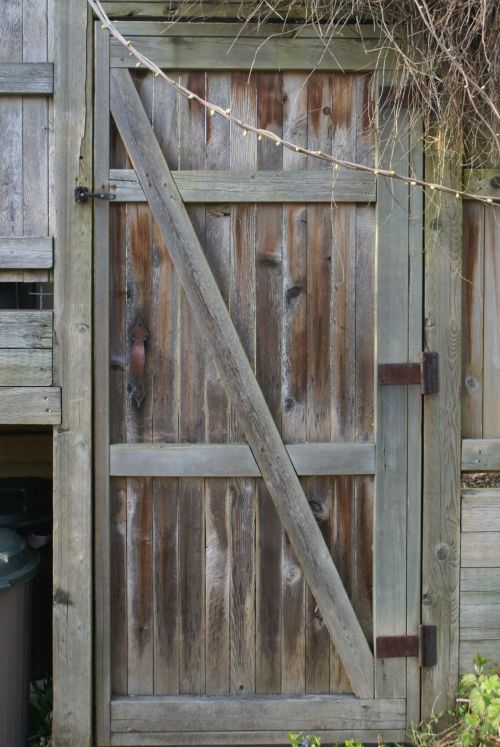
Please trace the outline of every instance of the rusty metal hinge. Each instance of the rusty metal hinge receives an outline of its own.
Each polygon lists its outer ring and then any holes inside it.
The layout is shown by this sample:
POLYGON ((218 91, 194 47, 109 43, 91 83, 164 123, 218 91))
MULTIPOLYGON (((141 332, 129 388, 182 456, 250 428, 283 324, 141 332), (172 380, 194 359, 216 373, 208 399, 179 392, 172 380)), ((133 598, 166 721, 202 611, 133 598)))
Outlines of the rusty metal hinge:
POLYGON ((395 385, 416 384, 420 385, 422 394, 433 394, 439 392, 439 377, 438 352, 422 352, 419 363, 387 363, 378 365, 378 380, 381 385, 395 385))
POLYGON ((410 636, 394 636, 378 637, 376 640, 375 657, 380 658, 418 657, 420 666, 425 668, 437 665, 437 627, 434 625, 419 625, 418 635, 410 636))

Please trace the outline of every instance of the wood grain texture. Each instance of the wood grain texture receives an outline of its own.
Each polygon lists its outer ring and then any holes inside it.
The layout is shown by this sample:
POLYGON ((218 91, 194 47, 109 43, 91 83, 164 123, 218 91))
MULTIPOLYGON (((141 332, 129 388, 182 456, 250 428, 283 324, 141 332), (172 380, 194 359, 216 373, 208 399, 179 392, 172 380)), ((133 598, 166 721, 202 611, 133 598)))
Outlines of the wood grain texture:
POLYGON ((92 213, 91 208, 76 204, 73 195, 75 184, 91 184, 92 166, 92 93, 91 89, 92 71, 89 51, 92 47, 90 17, 84 4, 73 3, 52 6, 52 32, 55 75, 51 183, 53 187, 53 233, 58 260, 54 272, 55 322, 54 371, 55 383, 62 388, 62 425, 55 430, 54 493, 54 696, 53 739, 56 744, 89 747, 92 741, 93 721, 93 677, 92 654, 93 629, 92 596, 92 473, 91 465, 92 412, 92 213))
POLYGON ((473 567, 483 568, 488 567, 498 567, 498 562, 500 547, 500 533, 495 531, 489 532, 471 532, 463 533, 461 540, 461 564, 462 568, 473 567))
MULTIPOLYGON (((374 533, 374 636, 389 635, 404 635, 406 631, 406 577, 401 578, 401 568, 406 568, 407 554, 408 468, 408 388, 404 386, 378 387, 376 397, 376 434, 377 452, 374 533)), ((409 266, 409 237, 407 207, 410 193, 404 183, 395 184, 382 177, 378 186, 377 217, 376 338, 377 364, 408 360, 409 350, 409 266)), ((389 107, 379 110, 378 162, 388 168, 400 170, 407 174, 409 170, 408 153, 410 145, 407 114, 403 111, 395 115, 389 107), (398 128, 398 138, 392 139, 393 127, 398 128)), ((378 697, 401 696, 406 694, 406 661, 399 659, 381 660, 376 665, 376 692, 378 697)))
POLYGON ((39 349, 0 349, 0 387, 18 387, 51 386, 53 382, 52 357, 52 351, 39 349))
MULTIPOLYGON (((263 203, 275 202, 302 203, 307 195, 307 202, 362 203, 366 205, 376 200, 375 177, 371 174, 347 170, 340 171, 334 179, 329 171, 291 171, 285 175, 282 171, 270 170, 253 171, 242 173, 217 169, 216 171, 179 171, 172 174, 184 202, 189 203, 263 203)), ((133 170, 111 169, 109 176, 110 190, 114 193, 118 202, 145 202, 144 193, 133 170)), ((276 147, 273 142, 269 142, 269 147, 276 147)))
POLYGON ((53 314, 49 311, 0 311, 0 348, 52 349, 53 321, 53 314))
POLYGON ((463 348, 462 379, 462 437, 467 438, 483 438, 483 376, 484 352, 484 205, 465 201, 463 208, 463 268, 462 309, 463 321, 462 344, 463 348))
POLYGON ((500 214, 498 209, 485 209, 484 218, 484 311, 483 348, 484 352, 483 369, 483 437, 488 438, 500 436, 500 334, 499 330, 500 322, 500 229, 498 221, 500 214))
POLYGON ((0 425, 23 425, 27 424, 40 425, 58 425, 61 421, 61 391, 59 387, 23 387, 0 387, 0 425))
POLYGON ((500 578, 500 567, 484 568, 467 568, 461 567, 460 588, 464 591, 475 591, 494 592, 499 588, 500 578))
POLYGON ((462 522, 461 529, 462 533, 471 531, 479 532, 500 531, 500 490, 479 489, 473 490, 462 491, 462 522))
MULTIPOLYGON (((424 340, 425 348, 439 352, 440 368, 440 393, 424 399, 423 474, 422 623, 438 625, 438 665, 423 672, 422 682, 422 718, 428 717, 430 713, 453 704, 456 690, 458 651, 459 540, 460 526, 460 389, 461 369, 461 206, 454 197, 443 197, 438 209, 430 189, 425 202, 425 273, 424 340)), ((460 184, 459 166, 451 158, 445 159, 441 180, 453 187, 460 184)), ((436 154, 426 159, 425 170, 426 178, 431 178, 437 163, 447 154, 436 154)))
MULTIPOLYGON (((262 402, 262 398, 239 341, 228 318, 225 307, 201 252, 191 225, 187 219, 179 196, 128 74, 113 71, 112 111, 127 146, 144 189, 148 191, 148 200, 166 236, 179 242, 169 247, 185 288, 189 287, 190 299, 196 309, 197 320, 207 322, 206 337, 209 344, 214 344, 214 334, 222 346, 216 353, 226 385, 230 383, 229 392, 234 401, 243 401, 240 391, 240 381, 245 377, 246 403, 254 400, 259 412, 257 420, 249 411, 240 409, 238 414, 250 436, 258 436, 252 446, 271 493, 278 504, 281 517, 296 549, 303 535, 296 532, 295 521, 298 500, 305 510, 300 512, 300 523, 307 526, 315 538, 312 545, 322 547, 321 536, 307 506, 295 474, 279 437, 276 433, 270 415, 262 402), (169 189, 160 193, 157 188, 151 188, 143 179, 145 167, 150 175, 159 168, 162 180, 169 184, 169 189), (200 284, 205 285, 211 300, 207 307, 208 295, 203 299, 199 292, 200 284), (290 500, 291 486, 296 486, 297 493, 293 505, 290 500), (171 233, 173 212, 177 215, 175 234, 171 233), (279 486, 285 474, 286 480, 286 497, 279 486), (278 456, 272 464, 265 455, 271 453, 278 456), (177 252, 182 246, 182 253, 188 251, 181 262, 182 254, 177 252), (183 262, 188 258, 189 272, 183 262), (181 240, 180 229, 186 233, 181 240), (192 283, 192 271, 197 282, 192 283)), ((333 565, 326 557, 321 557, 322 573, 327 572, 335 590, 336 604, 332 606, 330 592, 325 589, 317 574, 318 554, 312 562, 308 548, 301 545, 300 557, 309 581, 318 597, 331 634, 343 656, 351 680, 359 693, 371 692, 371 675, 372 657, 333 565), (352 645, 352 636, 356 637, 356 646, 352 645)))
POLYGON ((468 192, 486 197, 500 198, 500 190, 496 183, 492 184, 492 179, 497 179, 500 175, 500 170, 498 169, 464 169, 463 175, 464 187, 468 192))
POLYGON ((52 63, 30 62, 19 63, 11 62, 0 62, 0 95, 48 95, 53 93, 54 87, 54 72, 52 63))
POLYGON ((25 269, 41 269, 45 268, 50 269, 53 265, 53 242, 51 238, 41 237, 12 237, 2 236, 0 239, 0 270, 25 269))
POLYGON ((203 730, 207 732, 228 730, 241 731, 313 729, 400 728, 405 716, 405 699, 362 700, 347 696, 332 696, 310 695, 297 698, 292 696, 234 698, 138 698, 133 700, 120 698, 114 699, 111 703, 113 732, 129 732, 146 731, 151 733, 167 731, 176 732, 203 730), (301 708, 306 702, 308 707, 301 708))
MULTIPOLYGON (((194 70, 271 71, 278 69, 291 71, 330 70, 334 69, 345 72, 375 69, 378 57, 378 40, 336 39, 329 44, 332 54, 325 54, 325 43, 319 39, 289 39, 271 36, 264 46, 260 37, 239 36, 236 41, 228 38, 183 36, 172 39, 165 34, 161 37, 133 37, 134 47, 161 67, 179 70, 194 70)), ((111 40, 111 64, 113 68, 135 68, 135 61, 118 41, 111 40)))
MULTIPOLYGON (((280 731, 242 732, 230 731, 214 733, 186 732, 181 734, 177 733, 160 733, 156 732, 130 735, 121 733, 113 734, 111 741, 112 747, 162 747, 168 745, 179 747, 183 745, 199 745, 203 747, 207 745, 225 745, 229 746, 240 745, 261 745, 264 740, 266 744, 284 745, 287 740, 288 731, 280 731)), ((359 739, 364 743, 377 743, 378 738, 382 738, 389 743, 403 742, 407 732, 402 729, 367 730, 361 728, 354 730, 350 729, 331 731, 316 730, 323 742, 341 743, 351 738, 359 739)))
POLYGON ((500 439, 494 438, 487 439, 477 438, 465 439, 462 442, 462 448, 461 469, 464 471, 496 471, 500 470, 500 439))
MULTIPOLYGON (((117 21, 116 26, 124 36, 151 37, 164 37, 167 33, 168 37, 183 36, 228 38, 232 40, 237 36, 262 38, 266 39, 269 35, 269 27, 250 21, 243 26, 241 23, 222 22, 194 23, 187 23, 179 19, 177 23, 166 27, 163 21, 117 21)), ((378 33, 374 28, 367 25, 357 27, 345 26, 341 32, 331 32, 331 40, 342 39, 378 38, 378 33)), ((317 30, 310 26, 300 26, 292 23, 286 24, 280 26, 279 38, 317 38, 317 30)), ((236 5, 240 0, 228 0, 226 5, 236 5)), ((216 3, 211 3, 211 7, 216 8, 216 3)))

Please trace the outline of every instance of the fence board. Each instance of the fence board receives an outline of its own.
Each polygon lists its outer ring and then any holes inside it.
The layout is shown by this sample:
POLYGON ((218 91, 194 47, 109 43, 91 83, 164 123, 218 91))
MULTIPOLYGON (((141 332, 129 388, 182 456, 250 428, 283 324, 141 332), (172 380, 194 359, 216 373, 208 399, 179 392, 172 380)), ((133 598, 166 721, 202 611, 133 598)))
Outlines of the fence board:
POLYGON ((10 62, 0 62, 0 95, 48 95, 53 93, 54 85, 53 63, 27 62, 20 63, 10 62))
POLYGON ((51 386, 53 377, 52 366, 52 350, 22 349, 10 349, 0 349, 0 387, 12 387, 51 386))
POLYGON ((57 387, 16 387, 0 387, 0 425, 23 425, 27 424, 38 425, 57 425, 61 420, 61 390, 57 387))
POLYGON ((53 264, 53 243, 51 238, 25 237, 5 237, 0 237, 0 270, 19 269, 35 269, 52 268, 53 264))
POLYGON ((8 348, 29 349, 52 349, 53 324, 53 314, 49 311, 0 311, 0 349, 8 348))

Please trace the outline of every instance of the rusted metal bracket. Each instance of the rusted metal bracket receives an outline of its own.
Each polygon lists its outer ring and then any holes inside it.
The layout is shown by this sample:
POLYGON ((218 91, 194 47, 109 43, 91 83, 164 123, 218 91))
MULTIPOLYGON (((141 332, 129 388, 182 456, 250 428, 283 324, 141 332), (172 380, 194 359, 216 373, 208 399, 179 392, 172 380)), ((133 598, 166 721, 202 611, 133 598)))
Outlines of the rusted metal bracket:
POLYGON ((420 385, 422 394, 433 394, 439 392, 439 369, 438 352, 423 352, 419 363, 390 363, 378 365, 378 380, 381 385, 395 385, 416 384, 420 385))
POLYGON ((419 625, 418 635, 410 636, 394 636, 378 637, 376 640, 376 645, 375 658, 385 658, 418 657, 420 666, 425 668, 437 665, 437 627, 434 625, 419 625))

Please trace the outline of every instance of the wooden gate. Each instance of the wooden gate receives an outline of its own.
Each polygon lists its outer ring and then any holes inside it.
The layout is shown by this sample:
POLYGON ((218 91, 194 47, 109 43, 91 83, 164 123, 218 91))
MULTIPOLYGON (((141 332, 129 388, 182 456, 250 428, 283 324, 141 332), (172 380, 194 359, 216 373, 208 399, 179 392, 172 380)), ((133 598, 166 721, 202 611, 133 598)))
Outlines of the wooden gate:
MULTIPOLYGON (((419 673, 416 659, 375 659, 372 642, 381 636, 416 634, 420 618, 421 397, 419 387, 378 385, 377 364, 417 361, 422 347, 421 198, 403 183, 389 184, 368 173, 337 170, 227 124, 146 71, 136 71, 128 51, 96 28, 95 188, 113 192, 116 200, 95 204, 96 606, 97 733, 98 745, 285 744, 288 730, 316 731, 326 739, 402 740, 406 724, 419 718, 419 673)), ((389 109, 380 110, 378 138, 371 127, 377 39, 344 32, 327 50, 313 31, 269 37, 269 30, 225 24, 163 24, 131 22, 118 24, 123 34, 193 92, 228 109, 238 118, 312 149, 419 175, 420 157, 402 112, 398 141, 385 148, 393 120, 389 109)))

